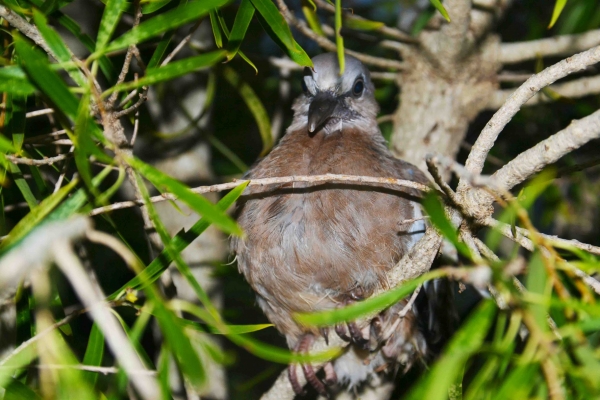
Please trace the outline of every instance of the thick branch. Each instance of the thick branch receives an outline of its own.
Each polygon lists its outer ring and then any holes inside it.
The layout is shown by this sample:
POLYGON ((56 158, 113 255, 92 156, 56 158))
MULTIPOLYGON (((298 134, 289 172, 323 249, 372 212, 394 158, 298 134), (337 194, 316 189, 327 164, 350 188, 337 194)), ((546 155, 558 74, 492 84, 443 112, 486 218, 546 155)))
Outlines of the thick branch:
POLYGON ((559 56, 564 56, 589 49, 600 44, 600 29, 579 34, 555 36, 555 37, 523 42, 509 43, 504 43, 500 45, 499 61, 504 64, 518 63, 524 61, 534 59, 538 57, 559 56))
POLYGON ((592 140, 600 137, 600 109, 594 113, 584 118, 572 122, 569 126, 520 154, 506 165, 492 175, 497 184, 502 186, 507 190, 522 182, 534 174, 540 171, 546 166, 555 162, 565 155, 592 140))
MULTIPOLYGON (((543 88, 551 84, 557 80, 577 71, 581 70, 600 61, 600 45, 585 52, 580 53, 561 61, 537 74, 528 79, 495 114, 480 134, 469 155, 465 166, 471 172, 478 174, 482 171, 486 156, 494 144, 497 137, 506 125, 527 101, 543 88)), ((461 194, 467 189, 468 183, 461 179, 458 190, 461 194)))
MULTIPOLYGON (((600 75, 582 78, 564 83, 550 86, 550 89, 554 91, 563 97, 570 98, 578 98, 587 96, 600 94, 600 75)), ((497 90, 492 96, 487 106, 488 109, 492 110, 500 108, 514 93, 513 89, 497 90)), ((538 93, 523 105, 530 106, 556 101, 542 93, 538 93)))

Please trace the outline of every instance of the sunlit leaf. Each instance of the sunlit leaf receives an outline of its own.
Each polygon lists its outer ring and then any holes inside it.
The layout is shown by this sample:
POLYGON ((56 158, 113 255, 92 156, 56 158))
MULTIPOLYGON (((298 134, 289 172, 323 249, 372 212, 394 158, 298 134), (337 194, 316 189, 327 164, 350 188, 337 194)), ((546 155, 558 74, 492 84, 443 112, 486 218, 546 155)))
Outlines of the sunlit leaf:
POLYGON ((339 67, 339 76, 343 75, 345 68, 344 42, 341 34, 342 24, 342 11, 341 0, 335 0, 335 25, 336 43, 337 55, 339 67))
POLYGON ((43 200, 39 205, 34 208, 23 218, 16 225, 10 232, 8 236, 0 245, 0 249, 5 249, 20 240, 32 230, 37 227, 40 222, 55 208, 78 183, 76 179, 71 181, 68 185, 63 186, 60 190, 43 200))
POLYGON ((396 303, 410 294, 421 284, 426 281, 442 276, 444 274, 439 270, 435 270, 427 273, 416 279, 404 283, 398 287, 382 294, 353 304, 342 308, 331 310, 327 310, 308 314, 295 314, 294 317, 299 323, 307 325, 322 326, 334 325, 341 322, 350 321, 382 310, 396 303))
POLYGON ((192 72, 207 68, 215 64, 225 58, 226 51, 219 50, 197 56, 186 58, 178 61, 172 62, 164 66, 147 69, 145 76, 135 81, 124 83, 116 86, 106 91, 104 96, 116 91, 127 91, 139 87, 152 85, 161 82, 173 79, 192 72))
POLYGON ((227 47, 227 59, 228 61, 234 58, 237 53, 244 38, 251 20, 254 15, 255 10, 254 6, 250 0, 242 0, 234 21, 234 23, 229 36, 227 47))
POLYGON ((445 400, 448 396, 448 390, 453 383, 461 365, 482 346, 484 340, 493 321, 497 306, 490 300, 485 300, 472 312, 468 319, 453 336, 443 352, 440 358, 426 374, 419 381, 406 398, 410 400, 422 399, 435 400, 445 400))
POLYGON ((451 21, 448 13, 444 6, 442 4, 440 0, 430 0, 431 4, 440 12, 445 19, 449 22, 451 21))
POLYGON ((193 210, 198 213, 224 231, 224 232, 237 235, 242 235, 242 230, 230 217, 204 197, 191 191, 190 188, 175 179, 170 177, 157 169, 135 158, 131 158, 126 161, 138 171, 155 186, 160 190, 169 192, 175 194, 180 200, 188 205, 193 210))
POLYGON ((567 0, 556 0, 552 15, 551 20, 547 28, 549 29, 552 28, 560 16, 567 2, 567 0))
POLYGON ((161 14, 141 23, 107 45, 100 54, 96 52, 94 56, 126 48, 130 45, 137 44, 160 34, 178 27, 184 24, 198 19, 205 15, 211 10, 224 5, 231 0, 203 0, 198 2, 190 2, 161 14))
MULTIPOLYGON (((113 300, 119 298, 128 289, 140 289, 149 283, 154 282, 168 267, 172 261, 169 256, 167 251, 163 249, 163 252, 157 257, 143 270, 141 274, 133 278, 119 289, 109 296, 109 300, 113 300)), ((182 251, 208 228, 212 224, 205 218, 201 218, 187 231, 182 231, 175 236, 172 241, 175 251, 180 252, 182 251)), ((216 204, 217 208, 224 212, 236 201, 243 192, 247 185, 247 182, 233 189, 216 204)))
POLYGON ((127 5, 127 0, 107 0, 98 31, 96 43, 96 51, 100 50, 107 44, 115 29, 118 23, 122 13, 127 5))
POLYGON ((30 42, 19 35, 18 33, 14 35, 15 48, 20 57, 19 58, 20 65, 35 84, 65 115, 74 120, 77 114, 79 100, 70 92, 68 87, 55 71, 50 68, 46 56, 40 51, 30 42))
POLYGON ((262 19, 262 23, 263 27, 267 32, 282 48, 292 60, 302 66, 312 67, 312 62, 310 58, 294 39, 288 25, 273 2, 270 0, 251 0, 262 19))
POLYGON ((466 244, 460 241, 457 230, 447 218, 444 207, 437 197, 434 193, 430 193, 425 198, 422 204, 430 218, 431 221, 443 235, 447 239, 455 246, 460 253, 469 258, 472 258, 471 252, 466 244))

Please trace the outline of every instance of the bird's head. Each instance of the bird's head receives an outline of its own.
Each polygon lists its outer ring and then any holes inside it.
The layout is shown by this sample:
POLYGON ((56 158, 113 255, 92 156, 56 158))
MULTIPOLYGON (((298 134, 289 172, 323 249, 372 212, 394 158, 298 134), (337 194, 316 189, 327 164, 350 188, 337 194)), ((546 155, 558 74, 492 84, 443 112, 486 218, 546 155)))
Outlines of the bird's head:
POLYGON ((343 75, 339 74, 339 66, 337 55, 332 53, 327 53, 316 56, 312 59, 314 67, 305 69, 302 81, 302 86, 304 93, 298 100, 295 106, 296 118, 300 118, 303 123, 307 123, 308 130, 311 134, 322 129, 327 133, 342 129, 342 124, 370 124, 374 122, 379 109, 374 96, 374 87, 371 81, 368 69, 357 59, 349 55, 345 55, 345 69, 343 75))

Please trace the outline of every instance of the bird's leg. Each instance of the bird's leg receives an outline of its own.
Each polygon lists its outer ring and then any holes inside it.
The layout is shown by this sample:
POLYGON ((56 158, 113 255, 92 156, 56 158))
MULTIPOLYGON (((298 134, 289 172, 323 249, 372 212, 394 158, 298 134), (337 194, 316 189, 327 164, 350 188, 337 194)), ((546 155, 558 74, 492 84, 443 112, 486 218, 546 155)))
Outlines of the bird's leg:
MULTIPOLYGON (((315 388, 318 393, 323 396, 328 397, 328 394, 324 385, 316 375, 316 373, 312 365, 308 363, 300 363, 302 369, 308 383, 315 388)), ((297 395, 304 395, 305 392, 300 384, 299 384, 297 376, 297 364, 291 364, 288 369, 288 377, 294 391, 297 395)), ((294 348, 294 352, 300 354, 307 354, 314 339, 313 335, 309 333, 304 335, 298 342, 294 348)))
POLYGON ((332 362, 330 361, 325 364, 323 368, 325 373, 325 378, 324 380, 325 384, 329 385, 333 385, 337 383, 338 379, 337 380, 337 375, 333 366, 332 362))

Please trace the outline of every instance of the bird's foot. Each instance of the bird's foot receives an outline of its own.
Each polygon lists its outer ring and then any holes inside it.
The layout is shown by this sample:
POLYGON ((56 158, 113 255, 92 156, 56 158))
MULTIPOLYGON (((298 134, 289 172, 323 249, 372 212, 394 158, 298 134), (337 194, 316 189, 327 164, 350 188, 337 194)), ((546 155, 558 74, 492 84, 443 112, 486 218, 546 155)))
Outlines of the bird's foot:
MULTIPOLYGON (((352 343, 363 349, 369 349, 369 344, 370 328, 360 329, 355 321, 350 321, 345 324, 339 324, 335 326, 335 331, 342 340, 352 343)), ((341 306, 346 306, 352 304, 357 301, 362 300, 362 289, 358 292, 352 292, 351 297, 343 302, 341 306)))
MULTIPOLYGON (((317 376, 315 370, 311 364, 307 363, 300 363, 301 367, 307 382, 322 396, 329 397, 325 384, 330 385, 337 383, 337 377, 333 368, 333 366, 330 362, 324 365, 325 379, 323 383, 317 376)), ((288 369, 288 377, 291 385, 294 391, 297 395, 304 395, 306 392, 298 380, 297 370, 298 364, 291 364, 288 369)), ((298 354, 307 354, 314 340, 314 336, 311 334, 305 334, 298 342, 293 351, 298 354)))

